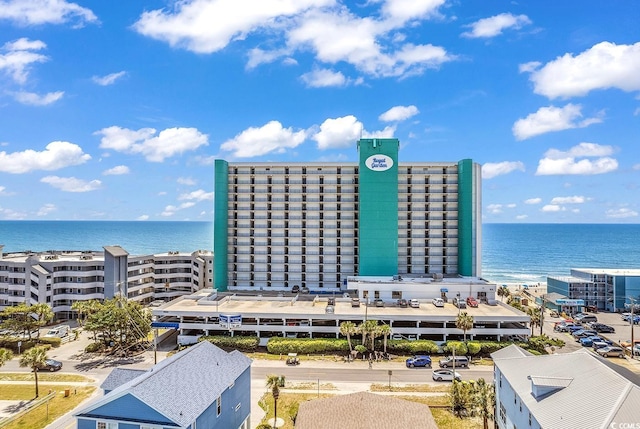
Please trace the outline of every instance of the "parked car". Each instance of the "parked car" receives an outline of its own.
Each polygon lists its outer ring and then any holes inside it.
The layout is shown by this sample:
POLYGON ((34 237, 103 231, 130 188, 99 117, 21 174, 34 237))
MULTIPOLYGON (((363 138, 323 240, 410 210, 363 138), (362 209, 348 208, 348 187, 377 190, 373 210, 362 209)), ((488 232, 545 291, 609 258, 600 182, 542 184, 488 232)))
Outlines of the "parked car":
POLYGON ((607 347, 611 345, 609 342, 601 341, 593 341, 592 344, 592 348, 597 351, 597 349, 604 348, 602 347, 607 347))
POLYGON ((478 307, 478 302, 475 298, 470 296, 466 300, 467 305, 470 307, 474 308, 478 307))
POLYGON ((397 300, 397 305, 402 308, 407 308, 408 306, 408 301, 405 299, 401 299, 397 300))
POLYGON ((351 306, 354 307, 360 307, 360 299, 358 298, 352 298, 351 302, 351 306))
POLYGON ((420 307, 420 303, 419 300, 415 299, 410 299, 409 302, 410 307, 414 308, 418 308, 420 307))
POLYGON ((375 307, 384 307, 384 301, 381 299, 375 299, 374 302, 375 307))
POLYGON ((296 285, 292 286, 291 292, 294 293, 299 293, 300 291, 300 287, 299 285, 296 285))
POLYGON ((614 346, 610 346, 606 347, 603 347, 596 350, 596 352, 600 355, 604 357, 612 357, 612 356, 616 357, 623 358, 625 354, 624 350, 620 347, 614 346))
POLYGON ((453 299, 453 304, 457 307, 463 309, 461 308, 466 308, 466 302, 463 300, 457 297, 453 299))
POLYGON ((335 305, 335 298, 333 297, 329 297, 327 301, 327 304, 330 305, 335 305))
POLYGON ((580 339, 592 336, 596 336, 598 332, 591 330, 579 330, 572 333, 573 337, 577 340, 575 341, 580 341, 580 339))
POLYGON ((469 364, 469 359, 465 356, 457 356, 454 358, 453 356, 449 356, 444 359, 440 359, 439 364, 440 368, 453 368, 454 366, 457 368, 466 368, 469 364))
POLYGON ((69 325, 59 325, 61 326, 54 327, 49 330, 44 336, 44 337, 55 338, 63 338, 70 334, 71 329, 69 325))
POLYGON ((580 342, 582 346, 588 347, 592 347, 593 346, 593 342, 604 342, 608 344, 608 345, 612 345, 613 344, 609 341, 604 339, 598 336, 588 336, 590 337, 585 337, 580 339, 579 342, 580 342))
POLYGON ((328 305, 325 309, 325 313, 330 314, 334 314, 335 310, 334 306, 328 305))
POLYGON ((38 369, 40 371, 44 371, 44 370, 52 372, 60 370, 62 367, 62 363, 59 361, 52 359, 47 359, 42 366, 39 366, 38 369))
POLYGON ((430 356, 422 355, 418 355, 407 359, 406 362, 406 366, 410 368, 419 367, 431 368, 432 362, 431 358, 430 356))
POLYGON ((584 324, 588 322, 597 322, 597 318, 595 315, 589 314, 582 314, 574 318, 577 324, 584 324))
POLYGON ((444 307, 444 300, 441 298, 434 298, 432 301, 433 305, 437 307, 444 307))
POLYGON ((615 328, 611 326, 600 323, 593 323, 588 327, 591 329, 596 331, 600 333, 615 333, 615 328))
POLYGON ((461 382, 461 377, 459 373, 453 371, 448 369, 437 369, 432 372, 432 377, 434 381, 453 381, 454 379, 461 382))
POLYGON ((559 332, 570 332, 573 330, 581 330, 582 328, 581 326, 573 323, 568 323, 564 324, 560 324, 558 325, 553 329, 559 332))

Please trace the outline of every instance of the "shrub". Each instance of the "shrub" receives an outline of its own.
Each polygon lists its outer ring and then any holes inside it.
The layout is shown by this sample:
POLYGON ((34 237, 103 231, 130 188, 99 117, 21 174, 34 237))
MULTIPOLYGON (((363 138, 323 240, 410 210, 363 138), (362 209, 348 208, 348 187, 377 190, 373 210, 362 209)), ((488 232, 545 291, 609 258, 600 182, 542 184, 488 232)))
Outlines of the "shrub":
POLYGON ((56 348, 60 346, 61 342, 61 338, 55 337, 42 337, 37 341, 41 344, 56 348))
POLYGON ((455 350, 455 354, 459 356, 463 356, 467 354, 468 352, 467 346, 464 342, 456 341, 447 341, 445 345, 443 347, 443 351, 450 353, 454 350, 455 350))
POLYGON ((199 341, 208 341, 217 346, 224 349, 236 349, 245 352, 253 352, 259 347, 259 338, 256 336, 237 336, 233 337, 225 336, 204 336, 200 337, 199 341))
POLYGON ((85 352, 91 353, 100 352, 104 350, 105 346, 103 343, 99 342, 89 343, 85 348, 85 352))
POLYGON ((417 340, 413 341, 405 340, 389 340, 387 346, 387 351, 391 353, 402 354, 435 354, 439 351, 439 347, 434 341, 428 340, 417 340))
POLYGON ((468 341, 467 344, 468 354, 472 356, 476 356, 481 351, 482 347, 481 343, 477 341, 468 341))
POLYGON ((342 352, 346 353, 350 350, 346 339, 314 338, 294 338, 272 337, 267 344, 267 352, 274 354, 301 353, 302 354, 316 354, 342 352))

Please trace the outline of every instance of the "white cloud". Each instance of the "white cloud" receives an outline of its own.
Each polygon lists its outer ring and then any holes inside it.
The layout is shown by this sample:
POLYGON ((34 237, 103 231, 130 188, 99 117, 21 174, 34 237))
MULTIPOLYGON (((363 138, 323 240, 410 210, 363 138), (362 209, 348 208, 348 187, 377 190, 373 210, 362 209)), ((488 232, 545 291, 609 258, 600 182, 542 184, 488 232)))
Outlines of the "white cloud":
POLYGON ((550 149, 544 154, 544 158, 540 160, 537 168, 536 175, 558 175, 562 174, 581 175, 585 175, 602 174, 614 171, 618 168, 618 161, 608 156, 614 152, 614 147, 583 142, 578 145, 571 148, 567 151, 562 151, 555 149, 550 149), (590 157, 595 157, 595 160, 589 160, 590 157))
POLYGON ((64 0, 5 0, 0 2, 0 19, 9 20, 19 25, 62 24, 73 20, 76 27, 80 27, 85 23, 93 23, 99 21, 91 10, 80 6, 75 3, 71 3, 64 0))
POLYGON ((383 129, 384 130, 370 131, 372 132, 365 130, 363 131, 362 138, 393 138, 395 131, 396 127, 394 126, 388 126, 383 129))
POLYGON ((40 208, 36 214, 38 217, 46 216, 52 212, 56 211, 57 207, 53 204, 46 204, 41 207, 40 208))
POLYGON ((156 135, 156 130, 152 128, 144 128, 136 131, 116 126, 112 126, 95 132, 96 135, 102 135, 100 148, 114 150, 120 152, 143 155, 148 162, 162 162, 166 159, 183 153, 187 151, 192 151, 202 146, 208 145, 208 136, 193 128, 167 128, 156 135))
POLYGON ((189 200, 204 201, 213 200, 213 192, 207 192, 201 189, 188 193, 182 194, 178 197, 178 200, 189 200))
POLYGON ((520 64, 519 67, 519 72, 522 73, 528 72, 532 72, 539 68, 542 63, 537 61, 527 62, 529 63, 520 64))
POLYGON ((630 45, 619 45, 609 42, 602 42, 575 56, 569 53, 555 59, 536 70, 526 70, 531 72, 530 79, 534 85, 534 92, 552 99, 560 97, 565 98, 587 95, 591 91, 601 89, 616 88, 628 92, 640 90, 640 42, 630 45))
POLYGON ((551 204, 581 204, 587 201, 588 200, 586 197, 582 196, 570 196, 568 197, 554 197, 551 202, 551 204))
POLYGON ((172 47, 180 47, 198 53, 213 53, 221 50, 234 40, 242 40, 251 32, 268 29, 276 29, 282 26, 287 19, 302 13, 311 8, 332 4, 334 0, 300 0, 296 1, 264 0, 249 5, 245 2, 225 0, 195 0, 177 2, 173 9, 158 9, 144 12, 134 26, 135 30, 146 36, 169 43, 172 47))
POLYGON ((141 221, 145 221, 149 219, 150 217, 151 216, 144 214, 146 215, 142 215, 137 218, 136 219, 136 220, 141 221))
POLYGON ((164 210, 161 214, 161 216, 166 217, 170 217, 174 215, 178 211, 193 207, 195 203, 190 201, 188 202, 182 203, 182 204, 178 206, 170 205, 166 206, 164 210))
POLYGON ((577 120, 583 116, 581 112, 582 106, 569 103, 565 107, 559 108, 554 106, 542 107, 536 112, 528 115, 526 118, 517 120, 514 124, 512 129, 513 133, 517 140, 524 140, 545 133, 575 128, 583 128, 595 123, 599 123, 603 120, 598 117, 588 118, 578 122, 577 120))
POLYGON ((22 104, 28 105, 39 106, 43 106, 51 104, 59 100, 63 97, 64 93, 63 91, 52 92, 42 95, 34 93, 21 91, 20 92, 12 93, 15 99, 22 104))
POLYGON ((610 209, 605 212, 606 217, 611 218, 621 219, 624 218, 636 217, 638 216, 638 212, 634 210, 632 210, 628 208, 621 208, 619 209, 610 209))
POLYGON ((427 68, 438 68, 441 64, 456 59, 443 48, 431 45, 402 44, 392 36, 405 26, 412 27, 418 21, 438 16, 437 10, 445 0, 390 0, 383 2, 372 2, 367 6, 373 6, 366 17, 361 17, 351 12, 348 7, 333 0, 263 0, 248 7, 245 2, 224 0, 195 0, 179 2, 173 9, 160 9, 144 12, 133 26, 139 33, 197 53, 212 53, 220 51, 232 42, 243 40, 253 33, 268 35, 265 45, 273 48, 269 51, 258 48, 249 49, 247 67, 251 69, 265 63, 270 63, 281 57, 286 57, 287 62, 296 61, 291 55, 297 52, 311 51, 318 62, 327 64, 348 63, 363 73, 378 77, 411 75, 421 73, 427 68), (380 8, 373 10, 380 3, 380 8))
POLYGON ((471 28, 471 31, 462 33, 462 37, 473 38, 489 38, 501 35, 503 30, 508 29, 519 29, 526 25, 531 24, 530 19, 525 15, 518 15, 516 16, 510 13, 504 13, 487 18, 481 19, 465 27, 471 28))
POLYGON ((517 215, 516 218, 518 220, 523 220, 528 218, 528 215, 517 215))
POLYGON ((40 63, 48 60, 47 56, 34 52, 46 48, 46 44, 38 40, 33 41, 26 38, 22 38, 4 44, 0 50, 5 53, 0 53, 0 70, 10 76, 16 83, 21 84, 26 83, 29 73, 30 66, 35 63, 40 63))
POLYGON ((306 137, 306 131, 302 130, 294 132, 292 128, 283 128, 281 123, 277 121, 271 121, 259 128, 251 127, 243 131, 232 139, 228 140, 221 145, 221 150, 232 152, 233 156, 239 158, 245 158, 259 156, 271 153, 284 153, 287 149, 291 149, 296 147, 303 143, 306 137))
POLYGON ((503 208, 502 204, 490 204, 486 207, 490 214, 497 214, 502 213, 502 208, 503 208))
POLYGON ((384 122, 396 122, 403 121, 412 117, 419 113, 418 109, 414 104, 409 106, 395 106, 380 115, 378 119, 384 122))
POLYGON ((540 204, 542 201, 542 199, 538 197, 534 198, 531 198, 524 201, 525 204, 533 205, 540 204))
POLYGON ((555 212, 564 211, 567 210, 563 207, 558 205, 550 204, 542 207, 541 211, 546 212, 555 212))
POLYGON ((339 148, 352 147, 363 133, 363 124, 358 121, 356 117, 352 115, 342 117, 333 119, 326 119, 320 126, 320 131, 312 137, 318 144, 318 148, 322 150, 339 148))
POLYGON ((640 108, 636 108, 633 113, 633 116, 639 116, 640 114, 640 108))
POLYGON ((102 182, 98 180, 87 181, 73 177, 67 177, 67 178, 55 176, 47 176, 39 180, 43 183, 46 183, 57 189, 59 189, 65 192, 71 192, 76 193, 93 191, 101 188, 102 182))
POLYGON ((194 186, 197 182, 193 178, 189 177, 180 177, 177 179, 177 183, 183 185, 190 186, 194 186))
POLYGON ((635 170, 640 170, 640 164, 635 164, 632 168, 635 170))
POLYGON ((20 152, 8 153, 4 151, 0 152, 0 172, 15 174, 20 174, 38 170, 52 171, 75 165, 79 165, 84 163, 91 159, 90 155, 83 153, 82 149, 77 145, 68 142, 56 141, 48 144, 43 152, 39 152, 30 149, 20 152))
POLYGON ((124 165, 120 165, 106 170, 101 174, 106 175, 122 175, 129 174, 130 172, 130 168, 124 165))
POLYGON ((19 212, 11 209, 7 209, 0 207, 0 214, 4 219, 13 220, 21 220, 26 218, 27 214, 23 212, 19 212))
POLYGON ((519 161, 506 161, 498 163, 485 163, 482 167, 482 177, 485 179, 490 179, 497 176, 507 174, 517 170, 521 171, 525 171, 525 167, 523 163, 519 161))
POLYGON ((514 203, 510 203, 505 206, 508 208, 515 208, 516 206, 516 204, 514 203))
POLYGON ((314 69, 313 71, 306 73, 301 76, 301 80, 309 87, 319 88, 322 87, 337 87, 346 86, 349 82, 347 78, 340 72, 335 72, 329 69, 314 69))
POLYGON ((103 76, 93 76, 92 79, 95 83, 102 86, 106 86, 114 84, 117 80, 125 76, 127 72, 123 71, 122 71, 114 73, 103 76))

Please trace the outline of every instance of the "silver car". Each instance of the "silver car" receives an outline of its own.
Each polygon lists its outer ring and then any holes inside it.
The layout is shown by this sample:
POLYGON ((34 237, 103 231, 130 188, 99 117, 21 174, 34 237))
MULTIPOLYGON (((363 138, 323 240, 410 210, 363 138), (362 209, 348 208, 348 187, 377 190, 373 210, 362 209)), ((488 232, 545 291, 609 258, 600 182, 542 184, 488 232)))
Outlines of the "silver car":
POLYGON ((453 381, 455 377, 455 381, 461 381, 461 377, 459 373, 449 369, 438 369, 433 371, 432 375, 433 381, 453 381))

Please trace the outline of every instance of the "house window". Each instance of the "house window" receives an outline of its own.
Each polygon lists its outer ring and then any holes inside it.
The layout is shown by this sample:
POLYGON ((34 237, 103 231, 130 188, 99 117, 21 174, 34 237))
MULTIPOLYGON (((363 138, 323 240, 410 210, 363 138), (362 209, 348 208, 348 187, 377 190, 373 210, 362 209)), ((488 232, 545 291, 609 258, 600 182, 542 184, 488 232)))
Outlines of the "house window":
POLYGON ((118 423, 112 422, 97 421, 97 429, 118 429, 118 423))
POLYGON ((529 426, 533 425, 532 424, 532 415, 530 411, 529 413, 529 426))
POLYGON ((506 410, 501 401, 500 403, 500 407, 499 416, 503 423, 506 424, 506 410))
POLYGON ((217 416, 220 416, 221 412, 221 397, 220 395, 217 399, 217 416))

